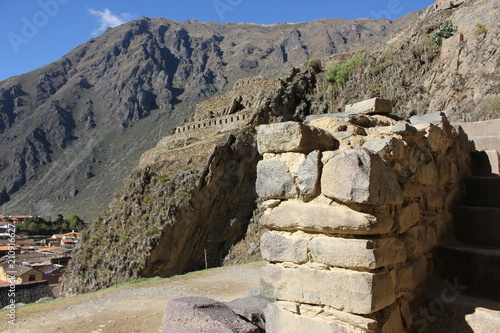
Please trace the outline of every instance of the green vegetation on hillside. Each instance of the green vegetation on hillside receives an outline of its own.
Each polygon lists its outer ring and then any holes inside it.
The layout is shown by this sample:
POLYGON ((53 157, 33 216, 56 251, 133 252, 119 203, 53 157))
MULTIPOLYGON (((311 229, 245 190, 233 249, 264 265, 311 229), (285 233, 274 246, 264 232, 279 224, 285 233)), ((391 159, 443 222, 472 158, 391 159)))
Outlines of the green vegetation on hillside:
POLYGON ((343 86, 348 80, 354 72, 364 64, 366 63, 364 56, 358 52, 353 55, 349 60, 342 64, 337 64, 332 67, 327 71, 326 76, 330 84, 338 88, 343 86))
POLYGON ((442 40, 445 39, 452 37, 455 34, 457 30, 457 26, 450 23, 446 23, 448 24, 441 24, 438 29, 434 32, 433 37, 433 43, 439 46, 443 45, 442 44, 442 40))
POLYGON ((64 233, 73 231, 77 231, 81 230, 84 226, 84 221, 80 219, 77 215, 72 215, 66 219, 60 213, 54 221, 49 220, 36 216, 26 219, 21 223, 16 224, 17 232, 25 232, 32 235, 50 235, 58 233, 64 233))

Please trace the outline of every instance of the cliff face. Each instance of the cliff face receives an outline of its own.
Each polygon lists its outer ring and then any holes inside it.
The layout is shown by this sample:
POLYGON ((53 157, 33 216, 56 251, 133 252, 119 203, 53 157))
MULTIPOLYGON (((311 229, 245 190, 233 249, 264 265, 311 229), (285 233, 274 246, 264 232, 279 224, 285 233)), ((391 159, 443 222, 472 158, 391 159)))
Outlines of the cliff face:
POLYGON ((411 14, 404 18, 391 22, 387 20, 324 20, 308 23, 262 26, 251 24, 220 24, 189 21, 181 23, 161 18, 143 18, 109 30, 104 34, 76 48, 61 59, 36 71, 0 82, 0 180, 0 202, 7 210, 18 213, 26 211, 42 215, 77 213, 89 219, 109 204, 109 199, 132 169, 141 154, 193 113, 197 102, 228 90, 239 79, 259 74, 273 76, 287 71, 286 67, 299 64, 311 57, 321 58, 339 52, 345 52, 383 43, 416 19, 417 14, 411 14))

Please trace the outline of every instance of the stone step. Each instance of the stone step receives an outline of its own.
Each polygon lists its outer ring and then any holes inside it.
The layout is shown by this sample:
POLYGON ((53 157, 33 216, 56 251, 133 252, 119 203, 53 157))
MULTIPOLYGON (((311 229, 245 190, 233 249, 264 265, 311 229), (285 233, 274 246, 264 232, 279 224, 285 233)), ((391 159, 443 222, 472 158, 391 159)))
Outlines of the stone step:
POLYGON ((500 207, 500 177, 464 177, 465 185, 465 205, 469 206, 480 207, 500 207))
POLYGON ((491 246, 500 247, 500 208, 484 207, 459 206, 454 208, 453 226, 456 238, 465 243, 487 246, 491 246))
POLYGON ((495 299, 500 299, 500 249, 490 248, 481 248, 463 244, 450 244, 439 246, 436 251, 436 256, 435 263, 436 271, 442 280, 453 284, 457 290, 483 296, 486 298, 495 299))
POLYGON ((500 328, 500 303, 496 300, 481 298, 458 289, 449 281, 441 281, 431 286, 422 296, 418 308, 415 312, 413 330, 415 332, 470 332, 479 333, 496 331, 492 328, 500 328))

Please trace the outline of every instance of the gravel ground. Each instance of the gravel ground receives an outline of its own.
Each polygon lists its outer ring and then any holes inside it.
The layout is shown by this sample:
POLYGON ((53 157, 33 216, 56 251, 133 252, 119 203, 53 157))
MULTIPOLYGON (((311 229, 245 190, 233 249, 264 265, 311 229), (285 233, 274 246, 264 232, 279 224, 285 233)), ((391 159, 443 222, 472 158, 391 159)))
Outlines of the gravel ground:
POLYGON ((154 280, 135 287, 131 286, 110 289, 76 297, 61 299, 55 301, 18 308, 16 312, 16 326, 8 324, 8 311, 0 311, 0 332, 32 333, 49 332, 93 333, 108 332, 116 333, 153 332, 161 332, 160 328, 164 310, 169 300, 180 297, 197 296, 208 297, 225 302, 245 296, 250 289, 260 285, 259 278, 260 268, 265 264, 261 262, 239 266, 218 268, 207 271, 197 272, 169 279, 154 280))

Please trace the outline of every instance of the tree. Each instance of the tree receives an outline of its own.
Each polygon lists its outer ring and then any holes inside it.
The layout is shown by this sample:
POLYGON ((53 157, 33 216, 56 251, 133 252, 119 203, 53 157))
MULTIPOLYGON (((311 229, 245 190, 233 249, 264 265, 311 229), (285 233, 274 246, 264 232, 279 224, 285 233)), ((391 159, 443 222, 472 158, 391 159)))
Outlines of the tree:
POLYGON ((74 230, 79 230, 83 227, 84 223, 85 222, 76 215, 74 214, 68 218, 69 228, 69 229, 74 230))

